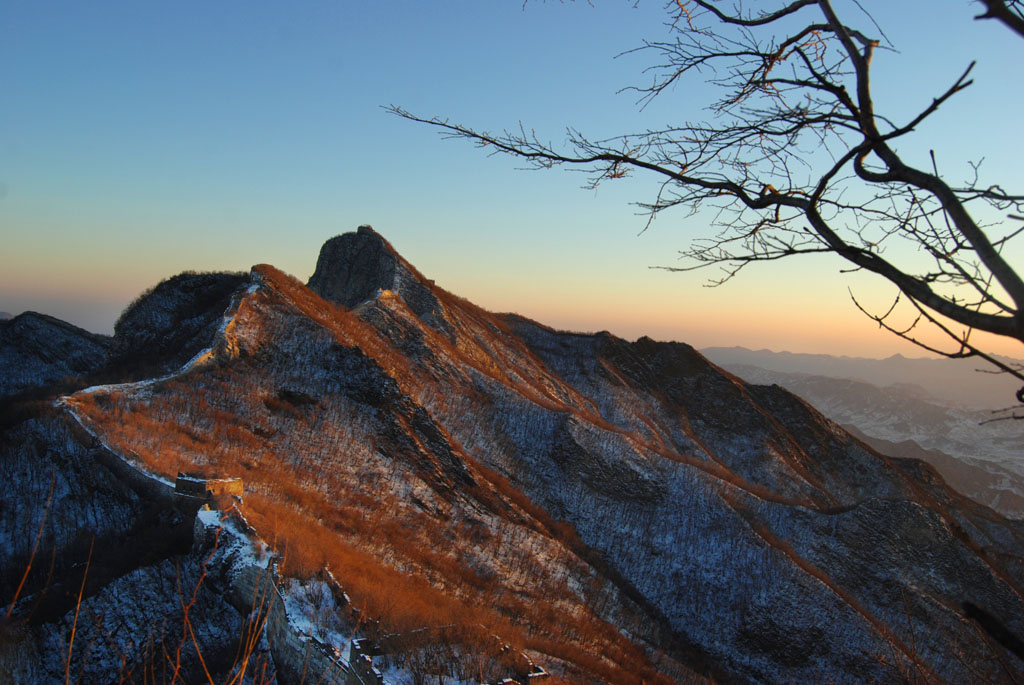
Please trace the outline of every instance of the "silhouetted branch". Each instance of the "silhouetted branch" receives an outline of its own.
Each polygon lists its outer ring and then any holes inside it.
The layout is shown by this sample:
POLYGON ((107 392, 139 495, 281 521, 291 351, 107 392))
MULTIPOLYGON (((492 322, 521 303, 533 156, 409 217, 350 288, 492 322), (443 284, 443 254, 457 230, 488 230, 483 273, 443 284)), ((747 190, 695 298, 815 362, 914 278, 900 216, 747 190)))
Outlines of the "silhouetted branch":
MULTIPOLYGON (((1024 280, 1006 258, 1006 246, 1023 233, 1024 194, 979 181, 978 164, 972 165, 973 177, 966 184, 950 185, 941 174, 933 153, 931 169, 913 168, 893 147, 971 85, 972 61, 945 88, 903 120, 876 111, 872 95, 873 57, 881 42, 869 34, 882 31, 865 11, 867 26, 859 28, 841 16, 829 0, 793 0, 746 11, 711 0, 680 0, 669 6, 672 40, 648 41, 634 51, 655 54, 648 84, 632 87, 642 108, 694 76, 718 87, 723 97, 706 105, 711 119, 597 140, 568 128, 564 145, 554 146, 523 126, 493 134, 441 118, 417 116, 396 105, 387 109, 395 115, 439 128, 445 136, 468 140, 493 154, 506 154, 526 162, 527 168, 546 169, 566 165, 584 169, 589 189, 638 171, 660 179, 654 201, 638 203, 648 216, 644 231, 657 216, 670 209, 683 209, 691 215, 709 210, 711 235, 697 238, 680 254, 686 264, 665 269, 684 272, 717 264, 722 270, 709 284, 725 283, 749 263, 810 253, 832 252, 856 267, 883 276, 923 312, 921 320, 958 339, 945 322, 957 324, 969 331, 978 330, 1024 342, 1024 280), (973 207, 979 203, 1007 215, 1007 221, 981 224, 973 207), (913 247, 909 250, 886 250, 891 245, 913 247)), ((1014 30, 1023 18, 1019 1, 982 0, 986 13, 1014 30)), ((899 336, 932 351, 917 334, 899 336)), ((881 324, 888 315, 870 317, 881 324)))
POLYGON ((977 19, 996 19, 1024 38, 1024 7, 1020 0, 976 0, 986 7, 985 12, 975 17, 977 19))

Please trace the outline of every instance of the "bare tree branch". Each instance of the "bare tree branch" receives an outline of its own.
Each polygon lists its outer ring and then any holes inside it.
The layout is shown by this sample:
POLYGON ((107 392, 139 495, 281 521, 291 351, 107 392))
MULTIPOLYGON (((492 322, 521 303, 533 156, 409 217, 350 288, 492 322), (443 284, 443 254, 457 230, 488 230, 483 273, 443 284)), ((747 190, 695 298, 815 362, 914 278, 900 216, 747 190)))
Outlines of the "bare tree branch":
MULTIPOLYGON (((905 121, 876 111, 872 95, 873 58, 881 43, 870 36, 882 30, 859 4, 855 23, 840 15, 830 0, 793 0, 762 4, 752 13, 716 0, 676 0, 669 8, 671 40, 648 41, 635 50, 656 56, 647 84, 631 87, 641 107, 669 94, 675 85, 695 77, 720 88, 721 98, 706 105, 710 119, 597 140, 568 128, 565 143, 556 147, 525 128, 493 134, 441 118, 417 116, 396 105, 387 109, 398 116, 437 127, 446 136, 468 140, 493 154, 511 155, 537 170, 569 165, 586 171, 590 189, 637 171, 659 178, 655 199, 638 204, 649 215, 645 229, 662 212, 679 210, 710 217, 710 236, 698 237, 681 254, 684 264, 668 270, 688 271, 718 265, 722 271, 709 284, 724 283, 750 263, 826 251, 890 281, 920 312, 918 323, 959 342, 956 352, 938 350, 911 331, 887 324, 888 313, 869 317, 892 333, 944 356, 976 356, 1009 373, 995 358, 969 341, 970 331, 982 331, 1024 343, 1024 280, 1007 258, 1007 246, 1024 232, 1024 193, 981 182, 976 163, 968 183, 949 184, 933 158, 930 170, 915 168, 894 147, 971 86, 972 63, 905 121), (1007 220, 981 222, 994 208, 1007 220), (890 245, 914 247, 915 258, 906 259, 907 250, 889 250, 890 245), (950 326, 963 326, 967 334, 959 338, 950 326)), ((977 18, 994 18, 1024 37, 1022 0, 978 0, 987 10, 977 18)))
POLYGON ((987 8, 985 12, 975 17, 977 19, 996 19, 1024 38, 1024 5, 1018 0, 977 0, 987 8))

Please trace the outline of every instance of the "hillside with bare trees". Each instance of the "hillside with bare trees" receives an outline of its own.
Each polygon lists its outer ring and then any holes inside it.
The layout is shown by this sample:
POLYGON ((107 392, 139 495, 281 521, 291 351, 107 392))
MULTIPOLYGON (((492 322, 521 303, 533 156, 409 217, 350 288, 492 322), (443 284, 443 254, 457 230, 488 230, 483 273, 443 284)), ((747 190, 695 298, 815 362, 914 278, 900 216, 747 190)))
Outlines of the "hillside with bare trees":
MULTIPOLYGON (((106 380, 60 396, 4 430, 0 466, 7 483, 0 547, 7 612, 0 647, 10 663, 43 679, 109 671, 109 679, 206 681, 344 679, 357 664, 354 638, 373 640, 385 680, 412 682, 547 677, 572 682, 829 681, 999 681, 1024 677, 1019 638, 1024 632, 1024 532, 1020 525, 950 489, 934 469, 919 461, 882 456, 779 386, 753 386, 718 368, 686 344, 557 331, 515 315, 494 315, 434 285, 369 227, 328 240, 308 286, 268 265, 258 265, 225 297, 222 286, 236 277, 208 278, 183 346, 208 329, 211 339, 179 369, 142 379, 116 379, 116 367, 104 370, 106 380), (214 498, 211 513, 173 490, 180 472, 192 478, 241 478, 245 495, 214 498), (295 644, 313 646, 340 671, 314 674, 293 669, 295 644), (268 569, 267 604, 238 597, 261 596, 251 569, 268 569)), ((137 361, 172 319, 153 316, 129 324, 137 361)), ((135 311, 165 311, 143 297, 135 311)), ((176 358, 161 347, 152 359, 176 358)))

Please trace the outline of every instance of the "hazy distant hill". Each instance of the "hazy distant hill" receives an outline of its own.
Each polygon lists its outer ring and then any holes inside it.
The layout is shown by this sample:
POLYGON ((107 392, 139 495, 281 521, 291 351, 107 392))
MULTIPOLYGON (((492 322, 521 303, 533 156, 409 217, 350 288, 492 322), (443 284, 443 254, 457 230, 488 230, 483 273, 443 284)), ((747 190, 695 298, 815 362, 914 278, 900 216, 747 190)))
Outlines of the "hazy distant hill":
POLYGON ((747 364, 720 362, 725 368, 749 382, 780 385, 802 397, 831 419, 854 430, 859 437, 865 437, 871 446, 890 456, 919 458, 931 463, 957 489, 1009 516, 1024 518, 1024 425, 1018 421, 984 422, 993 416, 990 411, 947 406, 918 385, 896 384, 882 387, 864 381, 827 375, 781 372, 747 364))
POLYGON ((843 427, 883 454, 904 458, 920 459, 934 466, 948 482, 962 492, 1007 515, 1024 520, 1024 476, 1002 466, 998 463, 977 459, 951 456, 939 450, 925 449, 911 439, 897 442, 872 437, 864 434, 855 427, 847 425, 843 427))
POLYGON ((910 358, 897 354, 884 359, 877 359, 754 350, 738 347, 713 347, 701 350, 710 360, 727 368, 739 364, 754 366, 773 371, 787 373, 799 373, 858 380, 882 387, 898 384, 917 385, 923 390, 925 396, 943 405, 986 410, 1002 408, 1014 404, 1014 393, 1021 384, 1009 376, 979 372, 987 366, 979 360, 965 359, 961 360, 910 358))

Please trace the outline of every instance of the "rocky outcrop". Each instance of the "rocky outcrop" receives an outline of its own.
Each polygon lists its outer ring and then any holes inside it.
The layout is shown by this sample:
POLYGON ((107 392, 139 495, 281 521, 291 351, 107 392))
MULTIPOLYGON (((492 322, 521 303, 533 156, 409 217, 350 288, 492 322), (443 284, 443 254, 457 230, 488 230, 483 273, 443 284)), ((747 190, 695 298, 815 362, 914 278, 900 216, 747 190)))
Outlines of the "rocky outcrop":
POLYGON ((388 242, 369 226, 359 226, 357 232, 343 234, 330 239, 322 246, 315 271, 307 283, 311 289, 325 299, 351 309, 385 291, 398 295, 423 322, 435 329, 450 335, 451 327, 444 315, 444 309, 431 289, 430 284, 397 253, 388 242))
MULTIPOLYGON (((301 631, 289 615, 288 604, 274 561, 265 545, 236 510, 229 511, 201 510, 196 519, 192 556, 204 559, 208 579, 221 590, 223 598, 248 620, 247 631, 262 632, 277 672, 278 681, 290 683, 314 682, 321 683, 343 683, 349 669, 337 648, 301 631)), ((337 612, 334 597, 329 594, 316 597, 320 602, 330 605, 320 609, 337 612)), ((298 585, 299 581, 288 579, 287 583, 298 585)))
POLYGON ((360 226, 357 232, 340 235, 329 240, 322 246, 315 270, 308 283, 309 287, 327 300, 352 308, 375 295, 378 290, 390 290, 394 288, 398 263, 398 257, 386 242, 368 226, 360 226))
POLYGON ((8 396, 63 380, 67 378, 87 375, 101 368, 106 361, 111 342, 109 337, 90 332, 55 318, 34 312, 25 312, 12 319, 0 321, 0 397, 8 396))

